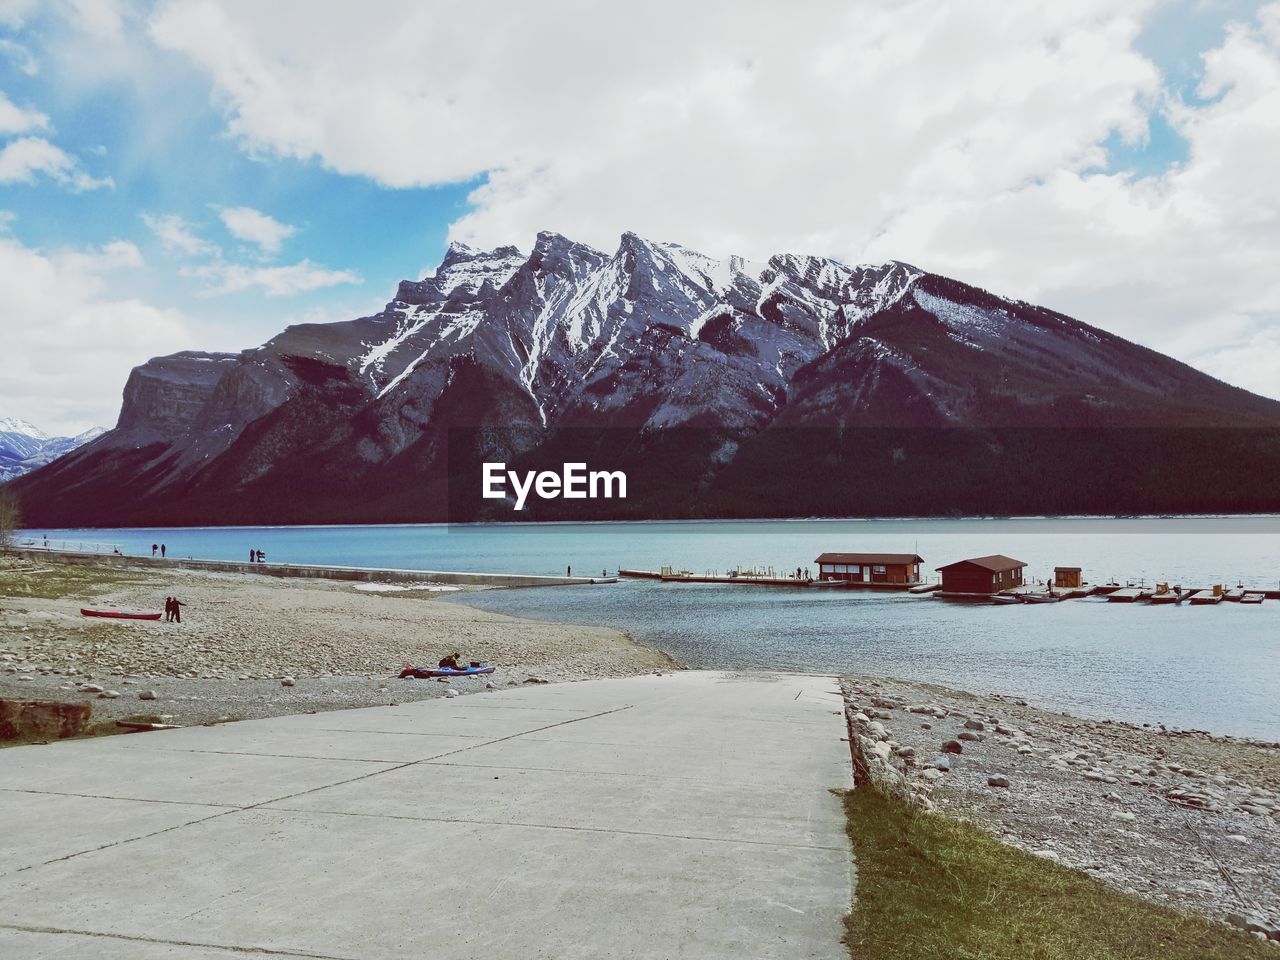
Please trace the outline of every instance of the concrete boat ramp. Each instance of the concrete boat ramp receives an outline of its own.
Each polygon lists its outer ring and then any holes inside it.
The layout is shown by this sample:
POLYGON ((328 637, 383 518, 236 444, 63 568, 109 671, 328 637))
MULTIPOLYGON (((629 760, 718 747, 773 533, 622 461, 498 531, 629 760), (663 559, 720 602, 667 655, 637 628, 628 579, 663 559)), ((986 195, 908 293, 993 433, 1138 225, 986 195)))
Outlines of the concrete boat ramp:
POLYGON ((685 672, 666 675, 523 687, 449 699, 0 750, 0 956, 29 960, 106 958, 210 960, 440 958, 844 958, 841 922, 851 903, 851 861, 837 789, 852 786, 839 687, 831 677, 685 672))

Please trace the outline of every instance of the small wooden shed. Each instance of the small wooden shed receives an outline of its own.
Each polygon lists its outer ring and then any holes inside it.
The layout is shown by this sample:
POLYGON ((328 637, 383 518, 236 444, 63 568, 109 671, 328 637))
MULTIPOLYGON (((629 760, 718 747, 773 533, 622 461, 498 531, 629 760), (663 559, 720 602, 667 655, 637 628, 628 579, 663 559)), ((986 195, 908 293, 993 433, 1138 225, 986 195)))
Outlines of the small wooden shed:
POLYGON ((958 561, 936 569, 942 574, 942 589, 943 593, 992 594, 1023 584, 1023 573, 1026 563, 1003 555, 993 555, 958 561))
POLYGON ((1054 570, 1054 588, 1074 589, 1082 587, 1082 567, 1071 567, 1057 566, 1054 570))

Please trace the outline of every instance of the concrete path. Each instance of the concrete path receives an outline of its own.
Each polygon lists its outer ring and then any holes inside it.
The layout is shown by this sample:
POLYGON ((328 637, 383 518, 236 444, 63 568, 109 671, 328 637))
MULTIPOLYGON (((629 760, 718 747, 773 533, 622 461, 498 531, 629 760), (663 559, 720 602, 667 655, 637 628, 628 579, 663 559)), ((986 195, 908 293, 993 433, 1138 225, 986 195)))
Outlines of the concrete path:
POLYGON ((0 750, 0 956, 24 960, 344 958, 521 958, 844 958, 840 927, 851 897, 851 862, 839 800, 829 791, 852 785, 838 686, 831 678, 689 672, 669 675, 536 686, 411 704, 0 750))

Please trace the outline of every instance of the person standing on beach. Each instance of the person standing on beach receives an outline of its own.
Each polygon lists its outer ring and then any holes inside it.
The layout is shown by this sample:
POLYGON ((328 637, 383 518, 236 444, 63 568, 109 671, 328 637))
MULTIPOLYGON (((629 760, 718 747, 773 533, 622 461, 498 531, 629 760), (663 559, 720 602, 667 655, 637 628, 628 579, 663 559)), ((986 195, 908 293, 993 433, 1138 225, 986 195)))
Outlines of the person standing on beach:
POLYGON ((249 551, 249 562, 252 563, 255 561, 255 550, 251 547, 249 551))
POLYGON ((166 596, 164 603, 165 622, 169 622, 172 620, 173 612, 173 597, 169 596, 166 596))
POLYGON ((572 570, 571 565, 568 565, 566 571, 566 577, 571 577, 572 575, 572 570))
POLYGON ((153 558, 157 555, 158 546, 155 542, 151 546, 151 554, 153 558))
POLYGON ((161 558, 164 558, 166 554, 166 545, 162 543, 160 546, 160 552, 161 558))
POLYGON ((171 598, 172 608, 172 616, 173 622, 181 623, 181 616, 180 607, 186 605, 175 597, 171 598))

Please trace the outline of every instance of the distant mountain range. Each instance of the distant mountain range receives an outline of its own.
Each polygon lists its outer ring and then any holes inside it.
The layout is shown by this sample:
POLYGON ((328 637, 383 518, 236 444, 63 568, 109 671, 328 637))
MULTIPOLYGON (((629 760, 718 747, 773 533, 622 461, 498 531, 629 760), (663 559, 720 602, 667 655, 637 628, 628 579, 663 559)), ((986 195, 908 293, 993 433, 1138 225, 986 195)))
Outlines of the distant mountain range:
POLYGON ((454 243, 431 277, 403 283, 379 314, 341 323, 293 325, 260 347, 237 354, 180 353, 153 359, 131 372, 116 428, 15 484, 34 523, 63 524, 358 522, 496 518, 1198 512, 1280 508, 1280 403, 1231 387, 1180 362, 1043 307, 1006 298, 899 262, 853 267, 826 258, 781 254, 762 262, 711 256, 626 233, 613 254, 545 232, 527 255, 510 246, 482 251, 454 243), (543 503, 520 515, 478 496, 480 460, 536 465, 581 458, 594 467, 629 470, 629 500, 543 503))
POLYGON ((107 428, 95 427, 73 437, 51 437, 26 421, 14 418, 2 418, 0 422, 0 483, 13 479, 48 463, 105 433, 107 428))

